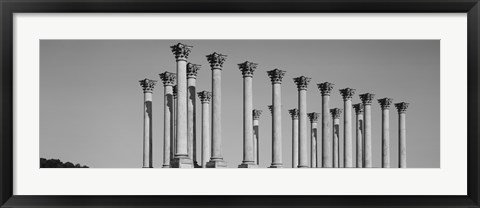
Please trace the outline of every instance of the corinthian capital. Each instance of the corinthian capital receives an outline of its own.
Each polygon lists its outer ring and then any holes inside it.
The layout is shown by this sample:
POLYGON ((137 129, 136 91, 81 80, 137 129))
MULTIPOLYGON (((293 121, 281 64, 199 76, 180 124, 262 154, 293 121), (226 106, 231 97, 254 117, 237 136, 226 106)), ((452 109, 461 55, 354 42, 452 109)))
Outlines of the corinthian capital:
POLYGON ((409 105, 409 103, 403 102, 399 103, 396 103, 395 105, 396 109, 397 107, 398 113, 406 113, 406 111, 409 105))
POLYGON ((344 88, 339 90, 344 100, 344 101, 349 100, 351 100, 353 96, 354 95, 356 90, 351 88, 344 88))
POLYGON ((151 80, 146 78, 144 79, 139 81, 141 86, 143 89, 144 93, 150 92, 150 93, 152 92, 157 81, 153 80, 151 80))
POLYGON ((322 96, 329 96, 331 92, 333 89, 334 85, 333 83, 325 82, 323 83, 317 84, 317 86, 320 91, 322 96))
POLYGON ((190 46, 180 43, 177 44, 172 46, 171 47, 172 51, 175 56, 176 59, 179 60, 185 60, 187 59, 190 52, 193 47, 194 46, 190 46))
POLYGON ((372 102, 375 96, 375 94, 370 93, 366 93, 364 94, 360 94, 359 96, 361 100, 364 105, 370 105, 372 102))
POLYGON ((245 62, 238 64, 238 66, 242 73, 243 77, 253 77, 253 73, 257 67, 258 65, 257 63, 249 62, 250 61, 245 61, 245 62))
POLYGON ((201 65, 190 63, 188 63, 187 66, 187 78, 196 78, 198 70, 200 69, 201 65))
POLYGON ((339 119, 343 111, 341 110, 343 109, 336 108, 332 108, 334 109, 330 109, 330 112, 333 118, 335 119, 339 119))
POLYGON ((219 69, 223 67, 223 63, 225 62, 227 56, 215 52, 211 54, 206 56, 209 63, 213 70, 214 67, 215 68, 219 69))
POLYGON ((166 86, 173 86, 175 83, 176 79, 176 75, 175 73, 171 73, 171 72, 166 71, 163 73, 159 74, 160 77, 165 87, 166 86))
POLYGON ((351 107, 353 107, 356 113, 356 114, 360 114, 364 112, 364 108, 362 103, 357 103, 359 104, 355 104, 351 107))
POLYGON ((212 93, 207 91, 200 91, 202 92, 198 92, 197 94, 200 99, 202 103, 208 103, 210 102, 212 97, 212 93))
POLYGON ((272 84, 281 84, 283 78, 285 74, 285 71, 277 69, 272 70, 268 71, 267 72, 267 73, 271 80, 272 84))
POLYGON ((273 105, 268 105, 268 108, 273 115, 273 105))
POLYGON ((381 98, 383 99, 378 99, 378 101, 380 105, 382 110, 384 110, 389 109, 389 108, 392 103, 393 99, 391 98, 381 98))
POLYGON ((318 121, 319 116, 320 118, 320 113, 312 112, 313 113, 308 113, 307 115, 309 118, 311 123, 317 123, 318 121))
POLYGON ((306 90, 311 79, 311 78, 303 76, 301 76, 299 77, 293 78, 294 81, 297 86, 298 90, 306 90))
POLYGON ((260 110, 254 109, 253 111, 252 109, 253 118, 254 120, 258 120, 262 113, 262 110, 260 110))
POLYGON ((296 108, 292 109, 290 109, 289 112, 290 116, 291 114, 292 119, 298 119, 299 114, 299 110, 296 108))

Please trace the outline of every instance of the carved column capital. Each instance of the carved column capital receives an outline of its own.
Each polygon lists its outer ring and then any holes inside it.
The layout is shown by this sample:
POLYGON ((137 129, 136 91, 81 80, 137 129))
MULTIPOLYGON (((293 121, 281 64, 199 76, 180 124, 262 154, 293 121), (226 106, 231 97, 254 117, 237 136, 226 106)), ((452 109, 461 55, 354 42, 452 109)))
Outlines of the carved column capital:
POLYGON ((335 119, 339 119, 343 111, 341 110, 343 109, 336 108, 332 108, 334 109, 330 109, 330 112, 333 118, 335 119))
POLYGON ((171 73, 171 72, 166 71, 163 73, 159 74, 160 77, 165 87, 166 86, 171 86, 175 85, 176 79, 176 75, 175 73, 171 73))
POLYGON ((171 47, 172 53, 174 54, 176 59, 179 60, 184 60, 188 59, 188 56, 191 51, 191 50, 193 47, 194 46, 190 46, 180 43, 177 44, 172 46, 171 47))
POLYGON ((359 104, 355 104, 351 107, 353 107, 357 115, 360 114, 362 114, 364 111, 364 107, 362 103, 357 103, 359 104))
POLYGON ((143 89, 144 93, 152 93, 154 88, 157 81, 155 80, 151 80, 146 78, 144 79, 139 81, 141 86, 143 89))
POLYGON ((177 91, 178 93, 177 89, 177 85, 173 85, 172 92, 172 94, 175 100, 177 97, 177 91))
POLYGON ((406 113, 406 111, 409 105, 409 103, 403 102, 399 102, 401 103, 396 103, 394 104, 398 111, 398 113, 406 113))
POLYGON ((290 116, 291 114, 292 119, 298 119, 299 115, 299 110, 296 108, 292 109, 290 109, 289 112, 290 116))
POLYGON ((212 97, 212 93, 208 91, 200 91, 202 92, 198 92, 197 94, 200 99, 202 103, 208 103, 210 102, 212 97))
POLYGON ((254 72, 258 65, 257 63, 249 62, 250 61, 245 61, 245 62, 238 64, 238 66, 242 73, 243 77, 253 77, 254 72))
POLYGON ((212 69, 221 69, 223 67, 223 63, 225 62, 227 56, 225 55, 220 54, 216 52, 215 52, 211 54, 206 56, 208 61, 209 62, 212 69))
POLYGON ((307 90, 308 85, 311 79, 311 78, 303 76, 298 77, 292 79, 294 80, 294 81, 297 86, 298 90, 307 90))
POLYGON ((283 78, 285 74, 285 71, 277 69, 272 70, 268 71, 267 72, 267 73, 271 80, 272 84, 281 84, 283 78))
POLYGON ((190 63, 188 63, 187 66, 187 78, 196 78, 198 70, 200 69, 201 65, 190 63))
POLYGON ((344 88, 339 90, 344 100, 344 101, 351 100, 353 96, 354 95, 356 90, 351 88, 344 88))
POLYGON ((260 117, 262 113, 262 110, 259 110, 256 109, 252 110, 253 115, 253 119, 256 120, 258 120, 260 117))
POLYGON ((320 91, 322 96, 329 96, 331 92, 332 91, 335 84, 327 82, 322 83, 318 84, 317 85, 317 86, 320 91))
POLYGON ((312 112, 313 113, 308 113, 307 115, 309 118, 311 123, 317 123, 318 121, 319 116, 320 118, 320 113, 312 112))
POLYGON ((375 94, 369 93, 363 93, 365 94, 360 94, 359 96, 361 100, 364 105, 371 105, 372 102, 375 96, 375 94))
POLYGON ((267 106, 271 113, 273 114, 273 105, 269 105, 267 106))
POLYGON ((380 105, 382 110, 386 110, 390 108, 391 103, 392 105, 393 99, 391 98, 381 98, 383 99, 378 99, 378 101, 380 105))

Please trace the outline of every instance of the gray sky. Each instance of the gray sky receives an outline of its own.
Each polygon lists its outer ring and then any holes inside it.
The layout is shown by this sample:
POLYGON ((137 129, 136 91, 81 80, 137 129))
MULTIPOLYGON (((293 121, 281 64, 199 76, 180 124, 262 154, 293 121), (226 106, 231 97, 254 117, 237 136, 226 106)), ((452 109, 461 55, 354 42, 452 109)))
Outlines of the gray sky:
MULTIPOLYGON (((292 78, 304 75, 312 78, 307 92, 308 112, 321 112, 321 96, 316 84, 327 81, 335 84, 331 99, 331 108, 343 108, 343 100, 338 90, 347 87, 357 89, 352 103, 360 103, 359 94, 368 92, 376 94, 372 109, 372 131, 374 167, 381 167, 381 110, 376 98, 390 97, 394 99, 394 103, 403 101, 411 103, 407 113, 407 157, 408 167, 440 167, 440 42, 436 40, 40 40, 40 157, 55 158, 96 168, 142 168, 143 104, 143 93, 138 81, 144 78, 159 80, 153 95, 153 164, 157 168, 162 166, 163 134, 163 86, 158 74, 166 71, 175 72, 175 59, 169 47, 179 42, 194 46, 189 58, 190 62, 202 65, 197 78, 197 91, 211 90, 211 71, 205 55, 216 52, 228 55, 222 73, 222 119, 223 155, 229 167, 236 167, 241 163, 243 139, 242 132, 242 76, 237 64, 248 60, 259 64, 254 76, 254 108, 264 110, 260 120, 260 167, 268 167, 271 162, 271 115, 267 107, 271 102, 271 83, 266 71, 276 68, 287 71, 282 83, 282 110, 283 160, 285 167, 291 167, 291 119, 287 109, 297 108, 297 89, 292 78)), ((390 109, 391 167, 398 167, 398 118, 396 108, 392 105, 390 109)), ((197 102, 197 139, 201 138, 201 115, 200 102, 197 102)), ((340 135, 343 139, 343 119, 342 115, 340 135)))

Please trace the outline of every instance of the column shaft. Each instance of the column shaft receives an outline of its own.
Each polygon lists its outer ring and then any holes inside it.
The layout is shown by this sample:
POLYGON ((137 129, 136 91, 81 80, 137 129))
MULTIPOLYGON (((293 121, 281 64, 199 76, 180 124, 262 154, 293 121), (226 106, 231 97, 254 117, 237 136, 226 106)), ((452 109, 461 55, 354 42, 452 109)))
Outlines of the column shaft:
POLYGON ((203 104, 202 102, 202 164, 201 164, 203 168, 206 168, 206 163, 207 163, 209 159, 211 154, 210 145, 210 114, 210 105, 208 102, 204 102, 203 104))
POLYGON ((335 168, 339 168, 340 166, 340 151, 339 136, 340 127, 339 129, 340 122, 339 119, 335 118, 334 120, 333 118, 333 167, 335 168))
POLYGON ((222 126, 221 119, 221 69, 214 68, 212 71, 212 153, 211 160, 221 160, 223 159, 221 151, 222 142, 221 139, 221 124, 222 126))
POLYGON ((389 135, 389 111, 388 109, 384 109, 383 111, 382 109, 382 168, 389 168, 390 166, 390 154, 389 135))
POLYGON ((406 142, 406 113, 399 113, 399 131, 398 129, 399 135, 399 167, 402 168, 406 168, 407 166, 407 161, 406 142))
POLYGON ((330 111, 329 101, 331 96, 327 95, 323 95, 322 98, 322 141, 323 143, 322 148, 323 159, 322 157, 323 167, 325 168, 329 168, 333 167, 333 156, 332 152, 333 148, 332 143, 332 138, 330 135, 331 131, 333 131, 329 128, 331 127, 330 120, 331 119, 329 109, 330 111))
POLYGON ((144 92, 144 122, 143 143, 143 168, 152 168, 152 114, 152 93, 150 92, 144 92))
POLYGON ((306 93, 306 89, 300 89, 299 92, 299 99, 298 97, 299 103, 299 156, 299 163, 298 167, 301 168, 308 168, 308 157, 307 128, 307 108, 306 93))
POLYGON ((316 145, 317 141, 317 124, 318 123, 315 122, 311 123, 311 168, 316 168, 317 166, 317 148, 316 150, 317 144, 316 145))
POLYGON ((273 83, 272 87, 272 91, 273 115, 272 113, 273 118, 272 120, 273 124, 272 128, 273 132, 272 151, 272 162, 271 167, 283 167, 282 154, 282 143, 281 120, 281 84, 279 83, 273 83))
POLYGON ((177 111, 176 138, 177 136, 176 157, 179 158, 188 157, 188 151, 187 128, 187 89, 186 70, 186 66, 187 62, 183 59, 178 59, 177 62, 177 111))
POLYGON ((165 168, 169 168, 170 166, 170 162, 172 154, 171 151, 171 132, 172 128, 171 124, 172 116, 173 94, 172 85, 165 85, 164 90, 164 142, 163 163, 163 167, 165 168))
POLYGON ((292 168, 297 168, 298 164, 298 160, 299 154, 298 155, 299 147, 299 143, 298 139, 299 133, 298 129, 299 127, 299 123, 298 118, 294 118, 292 121, 292 168))
POLYGON ((252 76, 244 76, 243 81, 243 101, 244 99, 243 108, 243 159, 242 164, 238 167, 247 168, 253 166, 251 165, 256 165, 254 161, 254 152, 253 129, 253 116, 252 112, 253 108, 252 84, 253 78, 252 76))
POLYGON ((187 80, 187 91, 188 89, 187 98, 187 121, 188 155, 191 160, 192 159, 195 166, 198 166, 197 157, 197 153, 196 148, 197 150, 196 131, 196 79, 190 76, 187 80))
POLYGON ((347 98, 344 102, 344 154, 344 167, 348 168, 352 168, 353 166, 353 151, 352 130, 352 100, 347 98))
POLYGON ((364 135, 364 160, 363 164, 365 168, 370 168, 373 166, 372 155, 372 148, 371 143, 372 145, 371 134, 371 104, 364 104, 364 120, 365 124, 364 135))
POLYGON ((363 166, 363 114, 357 114, 356 125, 356 131, 357 145, 356 143, 357 150, 356 154, 357 168, 362 168, 363 166))
POLYGON ((254 158, 255 164, 259 165, 259 121, 258 119, 254 119, 253 122, 253 127, 254 151, 254 158))

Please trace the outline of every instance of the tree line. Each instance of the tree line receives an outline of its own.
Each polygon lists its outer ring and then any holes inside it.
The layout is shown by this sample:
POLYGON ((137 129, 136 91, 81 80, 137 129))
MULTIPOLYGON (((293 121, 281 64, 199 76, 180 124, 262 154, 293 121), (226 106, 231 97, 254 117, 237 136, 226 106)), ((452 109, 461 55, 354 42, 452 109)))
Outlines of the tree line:
POLYGON ((58 159, 50 159, 40 158, 40 168, 90 168, 87 166, 83 165, 83 166, 77 163, 78 164, 74 164, 70 162, 63 162, 58 159))

